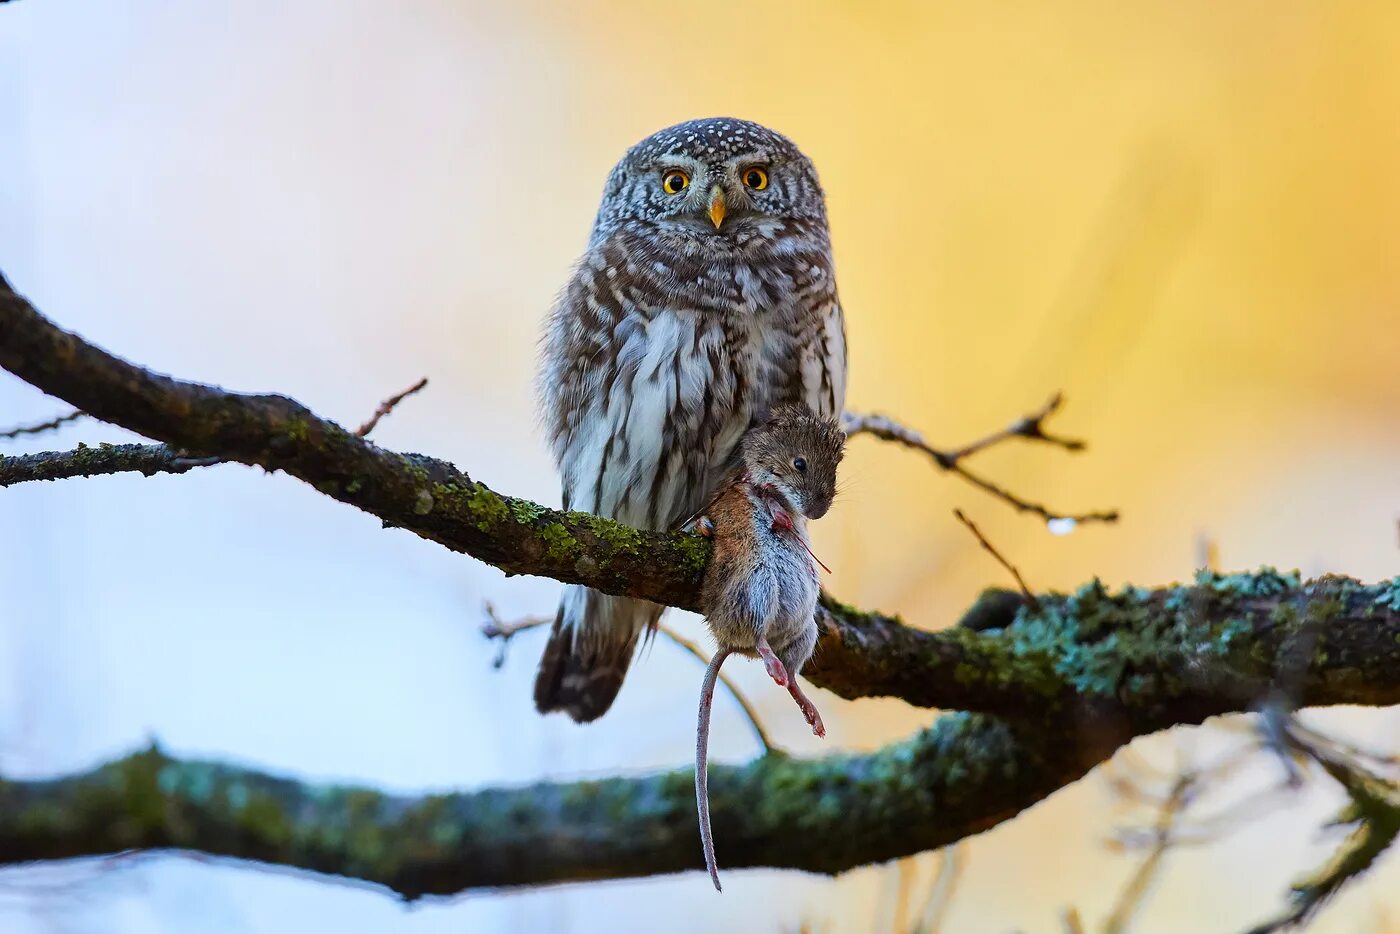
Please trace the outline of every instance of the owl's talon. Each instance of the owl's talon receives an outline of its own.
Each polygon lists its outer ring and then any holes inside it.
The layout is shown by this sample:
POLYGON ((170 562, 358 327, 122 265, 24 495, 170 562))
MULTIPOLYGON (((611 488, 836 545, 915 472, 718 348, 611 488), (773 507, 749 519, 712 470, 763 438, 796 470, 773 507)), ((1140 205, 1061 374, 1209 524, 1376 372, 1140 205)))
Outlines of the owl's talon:
POLYGON ((702 515, 695 520, 692 530, 697 534, 703 537, 709 538, 713 537, 715 528, 713 521, 708 516, 702 515))

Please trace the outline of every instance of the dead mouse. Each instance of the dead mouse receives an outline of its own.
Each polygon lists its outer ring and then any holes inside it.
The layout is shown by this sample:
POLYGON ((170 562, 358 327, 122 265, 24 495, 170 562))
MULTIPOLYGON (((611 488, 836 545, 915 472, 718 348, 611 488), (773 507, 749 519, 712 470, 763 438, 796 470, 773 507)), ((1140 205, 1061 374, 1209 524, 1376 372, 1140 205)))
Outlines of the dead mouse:
POLYGON ((706 865, 716 889, 720 891, 710 822, 706 766, 709 726, 715 684, 723 661, 732 653, 761 658, 770 677, 790 692, 818 737, 825 733, 817 708, 798 685, 797 675, 811 656, 819 633, 814 615, 820 590, 816 560, 808 544, 806 524, 828 512, 835 493, 836 470, 843 453, 845 436, 836 420, 820 418, 805 406, 785 406, 777 410, 768 423, 750 430, 741 441, 739 471, 721 487, 698 523, 700 533, 712 536, 715 545, 701 590, 701 608, 718 646, 704 677, 699 707, 695 770, 697 804, 706 865))

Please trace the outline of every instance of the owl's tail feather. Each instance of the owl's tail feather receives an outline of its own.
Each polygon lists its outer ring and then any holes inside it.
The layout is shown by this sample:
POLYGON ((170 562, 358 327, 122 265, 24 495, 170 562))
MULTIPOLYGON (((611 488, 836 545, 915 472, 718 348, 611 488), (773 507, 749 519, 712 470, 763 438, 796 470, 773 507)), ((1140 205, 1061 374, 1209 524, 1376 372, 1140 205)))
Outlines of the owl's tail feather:
POLYGON ((655 623, 664 607, 646 601, 612 596, 581 587, 570 587, 561 603, 539 666, 534 692, 536 707, 541 714, 564 710, 575 721, 582 723, 598 719, 610 708, 620 689, 640 634, 655 623))

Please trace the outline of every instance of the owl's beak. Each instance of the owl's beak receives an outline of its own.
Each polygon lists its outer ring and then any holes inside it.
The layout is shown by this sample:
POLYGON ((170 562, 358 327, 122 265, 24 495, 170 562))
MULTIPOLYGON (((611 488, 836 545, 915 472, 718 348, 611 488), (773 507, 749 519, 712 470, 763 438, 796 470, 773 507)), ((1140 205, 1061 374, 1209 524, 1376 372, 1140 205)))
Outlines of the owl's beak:
POLYGON ((724 190, 719 186, 715 186, 712 190, 708 211, 709 216, 716 229, 720 227, 724 219, 726 211, 726 204, 724 190))

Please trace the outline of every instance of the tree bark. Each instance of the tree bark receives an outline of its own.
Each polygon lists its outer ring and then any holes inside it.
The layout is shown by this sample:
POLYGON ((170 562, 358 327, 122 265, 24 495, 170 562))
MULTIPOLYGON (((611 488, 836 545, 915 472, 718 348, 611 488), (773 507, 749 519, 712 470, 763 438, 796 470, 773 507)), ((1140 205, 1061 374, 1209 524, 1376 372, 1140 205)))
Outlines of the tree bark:
MULTIPOLYGON (((1193 584, 1109 592, 1094 580, 1070 595, 1044 594, 1029 602, 997 594, 970 610, 964 625, 930 633, 823 598, 818 652, 803 675, 843 697, 894 696, 919 706, 958 709, 915 736, 872 753, 804 760, 773 753, 743 767, 715 767, 710 784, 722 865, 791 867, 828 873, 937 847, 993 826, 1077 779, 1132 737, 1262 705, 1284 690, 1293 705, 1400 704, 1400 577, 1374 586, 1332 575, 1309 583, 1265 568, 1254 574, 1200 574, 1193 584)), ((0 863, 91 855, 137 848, 175 847, 329 872, 379 883, 409 897, 468 889, 674 872, 701 866, 689 769, 648 776, 414 797, 312 785, 229 765, 178 760, 153 748, 78 775, 42 781, 0 782, 0 863)), ((226 459, 289 473, 323 493, 512 574, 535 574, 694 610, 710 546, 698 536, 649 532, 499 494, 441 459, 385 450, 283 396, 242 394, 163 376, 118 358, 51 324, 0 277, 0 366, 92 415, 164 443, 108 446, 0 459, 0 484, 120 472, 177 473, 226 459)))

